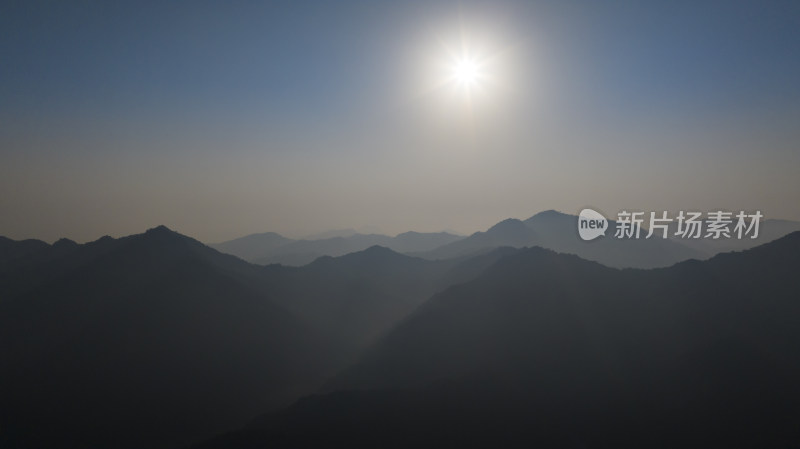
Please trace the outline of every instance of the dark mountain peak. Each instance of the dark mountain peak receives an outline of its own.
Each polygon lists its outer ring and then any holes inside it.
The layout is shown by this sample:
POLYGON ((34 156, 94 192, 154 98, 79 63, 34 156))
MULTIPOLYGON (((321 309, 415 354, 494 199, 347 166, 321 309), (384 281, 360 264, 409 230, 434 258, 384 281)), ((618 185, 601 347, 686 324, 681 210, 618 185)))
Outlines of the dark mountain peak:
POLYGON ((563 213, 563 212, 552 209, 548 210, 542 211, 533 215, 533 216, 529 218, 539 217, 541 218, 554 217, 559 217, 570 216, 570 214, 563 213))
POLYGON ((570 279, 566 282, 591 278, 599 278, 611 272, 618 272, 618 269, 608 267, 598 263, 581 258, 573 254, 560 253, 537 246, 531 246, 497 256, 497 261, 485 271, 486 275, 497 280, 504 280, 504 282, 517 282, 521 279, 525 279, 529 282, 542 283, 561 282, 570 279))
POLYGON ((62 238, 58 240, 52 245, 55 248, 73 248, 79 246, 76 242, 67 238, 62 238))
POLYGON ((150 235, 177 235, 179 234, 174 231, 173 231, 164 225, 159 225, 159 226, 149 229, 145 232, 145 234, 150 235))
POLYGON ((285 239, 286 237, 278 233, 269 231, 271 232, 269 232, 257 233, 249 235, 248 237, 264 237, 277 238, 281 238, 285 239))
POLYGON ((131 236, 134 237, 139 237, 139 240, 150 242, 160 245, 174 243, 190 241, 194 241, 195 240, 176 232, 163 225, 161 225, 154 228, 148 229, 145 233, 138 236, 131 236))
POLYGON ((278 233, 269 231, 267 232, 257 233, 251 234, 231 240, 211 245, 214 246, 222 246, 234 244, 240 242, 250 244, 262 244, 266 242, 273 242, 277 243, 282 242, 288 242, 293 240, 278 233))
POLYGON ((33 239, 15 240, 5 237, 0 236, 0 245, 15 245, 31 247, 43 247, 50 246, 47 243, 37 239, 33 239))
POLYGON ((422 233, 414 231, 409 231, 396 235, 396 238, 410 237, 414 237, 422 235, 422 233))
POLYGON ((485 231, 476 232, 467 238, 455 236, 453 241, 428 252, 425 258, 434 259, 442 259, 481 254, 501 246, 508 246, 518 248, 540 244, 537 232, 518 219, 508 218, 496 224, 485 231))
POLYGON ((32 239, 17 241, 3 237, 0 237, 0 260, 6 260, 22 258, 43 252, 47 252, 50 248, 50 245, 43 241, 32 239))
POLYGON ((512 232, 526 228, 524 223, 518 219, 508 218, 496 224, 487 230, 487 233, 503 233, 512 232))
POLYGON ((490 238, 496 246, 514 246, 518 247, 529 246, 537 244, 536 237, 536 232, 523 222, 517 219, 506 219, 495 225, 485 232, 485 238, 490 238))
POLYGON ((368 254, 398 254, 386 247, 379 245, 373 245, 368 248, 361 252, 361 253, 368 254))
POLYGON ((395 267, 399 265, 423 260, 417 258, 398 253, 388 248, 378 245, 374 245, 364 250, 355 252, 336 257, 324 256, 315 260, 311 265, 319 267, 335 265, 352 268, 369 270, 376 269, 383 267, 395 267))
POLYGON ((552 209, 540 212, 523 221, 528 224, 535 222, 546 221, 569 219, 575 218, 574 216, 558 211, 552 209))
POLYGON ((138 263, 136 270, 143 269, 144 265, 154 266, 180 255, 185 255, 189 252, 207 254, 214 251, 193 239, 184 236, 163 226, 149 229, 143 233, 116 238, 106 235, 94 241, 81 245, 66 239, 62 239, 52 245, 52 249, 57 249, 61 253, 67 253, 76 252, 77 259, 73 260, 76 267, 100 257, 107 257, 105 263, 113 264, 117 262, 124 263, 138 263))
POLYGON ((362 251, 351 253, 340 257, 337 259, 354 261, 354 260, 374 262, 378 262, 390 260, 401 260, 412 259, 411 257, 400 254, 386 247, 378 245, 374 245, 362 251))
POLYGON ((91 243, 100 244, 104 244, 112 242, 116 240, 112 237, 108 235, 105 235, 91 243))

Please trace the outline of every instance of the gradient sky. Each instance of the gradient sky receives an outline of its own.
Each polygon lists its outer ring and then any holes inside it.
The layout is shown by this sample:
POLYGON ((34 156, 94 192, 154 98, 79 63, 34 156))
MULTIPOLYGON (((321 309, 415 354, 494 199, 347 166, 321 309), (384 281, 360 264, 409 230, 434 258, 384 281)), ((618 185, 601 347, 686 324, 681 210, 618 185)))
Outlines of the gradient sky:
POLYGON ((574 213, 586 205, 611 213, 621 210, 760 210, 771 218, 800 219, 800 1, 641 2, 623 1, 468 2, 426 1, 148 2, 2 2, 0 19, 0 236, 52 240, 65 236, 79 241, 138 233, 159 223, 204 241, 215 242, 255 232, 276 231, 293 237, 338 228, 378 227, 384 232, 453 230, 469 234, 508 217, 525 218, 545 208, 574 213), (451 88, 436 88, 448 52, 466 42, 471 51, 492 57, 487 83, 471 101, 451 88))

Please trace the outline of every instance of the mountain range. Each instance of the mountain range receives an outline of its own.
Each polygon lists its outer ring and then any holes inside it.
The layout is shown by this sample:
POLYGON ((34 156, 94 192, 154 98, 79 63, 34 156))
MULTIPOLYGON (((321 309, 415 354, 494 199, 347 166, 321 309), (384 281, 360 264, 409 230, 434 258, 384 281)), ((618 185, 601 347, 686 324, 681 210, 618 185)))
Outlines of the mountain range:
POLYGON ((487 229, 465 237, 447 233, 424 233, 408 232, 392 237, 383 235, 350 233, 335 237, 318 239, 291 240, 274 233, 255 234, 210 246, 218 250, 258 264, 278 263, 293 266, 304 265, 323 255, 336 256, 363 250, 374 245, 384 246, 394 251, 432 260, 475 255, 499 247, 520 248, 530 246, 539 246, 559 252, 572 254, 616 268, 650 268, 665 267, 689 259, 703 260, 722 252, 747 249, 776 239, 800 229, 800 222, 770 219, 762 221, 758 239, 680 239, 675 236, 674 222, 667 239, 660 238, 620 239, 613 237, 617 226, 616 221, 610 220, 606 237, 587 243, 579 238, 577 231, 578 217, 553 210, 548 210, 536 214, 525 220, 508 218, 487 229))
MULTIPOLYGON (((80 244, 64 239, 55 242, 0 240, 0 448, 43 448, 314 447, 444 447, 790 447, 800 441, 800 392, 794 380, 800 375, 799 301, 800 231, 761 246, 655 269, 620 269, 586 259, 626 257, 665 263, 673 244, 603 239, 593 242, 576 241, 573 217, 550 210, 525 220, 506 220, 484 232, 442 245, 452 257, 428 253, 425 258, 374 245, 339 257, 322 256, 300 267, 252 264, 161 226, 141 234, 80 244), (528 244, 536 240, 572 250, 560 252, 528 244)), ((791 227, 770 226, 771 237, 791 227)))
POLYGON ((689 261, 657 270, 621 270, 540 248, 521 249, 503 257, 472 280, 452 286, 433 296, 380 340, 360 360, 330 380, 320 393, 306 398, 281 411, 262 415, 245 429, 208 441, 197 448, 240 447, 541 447, 574 448, 597 447, 792 447, 800 441, 800 352, 800 305, 796 273, 800 265, 800 231, 746 252, 720 254, 707 261, 689 261))
POLYGON ((502 250, 473 260, 430 261, 403 255, 378 246, 336 258, 327 256, 303 267, 259 266, 219 252, 162 226, 121 239, 106 237, 83 245, 63 239, 50 246, 42 241, 0 239, 0 413, 0 447, 165 447, 179 447, 238 426, 264 411, 286 405, 321 386, 330 377, 358 357, 360 352, 434 293, 448 284, 471 278, 502 255, 502 250))
POLYGON ((234 255, 248 261, 262 265, 276 263, 293 266, 305 265, 322 256, 338 256, 363 250, 373 246, 382 246, 401 253, 409 253, 426 251, 457 240, 462 237, 447 232, 431 233, 405 232, 394 237, 378 234, 362 234, 356 233, 318 239, 308 239, 292 240, 275 233, 254 234, 210 246, 222 252, 234 255))

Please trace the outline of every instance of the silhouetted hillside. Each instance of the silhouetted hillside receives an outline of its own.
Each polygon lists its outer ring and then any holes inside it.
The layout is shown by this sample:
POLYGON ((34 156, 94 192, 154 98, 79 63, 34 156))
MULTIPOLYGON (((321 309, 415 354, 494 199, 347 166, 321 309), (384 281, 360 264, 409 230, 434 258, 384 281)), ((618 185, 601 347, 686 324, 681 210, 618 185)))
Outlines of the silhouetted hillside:
MULTIPOLYGON (((1 447, 176 447, 236 428, 260 415, 247 430, 210 440, 207 447, 302 447, 326 445, 356 447, 460 446, 647 447, 780 447, 798 441, 800 342, 797 269, 800 265, 800 232, 742 253, 721 254, 706 261, 691 260, 662 270, 621 270, 541 248, 495 248, 470 256, 434 261, 403 255, 378 245, 339 257, 322 257, 302 267, 252 265, 160 226, 138 235, 117 239, 106 237, 87 244, 0 240, 0 426, 1 447), (306 398, 281 410, 297 398, 318 391, 329 393, 306 398)), ((552 212, 527 224, 516 219, 503 222, 484 234, 509 236, 518 243, 547 236, 563 217, 552 212)))
POLYGON ((596 261, 608 266, 618 268, 643 268, 666 267, 687 259, 705 259, 714 254, 688 247, 685 240, 655 238, 645 239, 644 234, 638 239, 619 239, 614 237, 617 227, 617 221, 609 220, 609 227, 605 237, 589 242, 580 239, 577 232, 577 217, 550 210, 539 213, 525 220, 525 224, 538 233, 541 238, 540 246, 562 253, 575 254, 587 260, 596 261))
POLYGON ((439 247, 430 251, 417 253, 419 256, 431 259, 443 259, 475 255, 485 252, 498 247, 513 247, 518 248, 539 245, 538 235, 521 221, 516 219, 506 219, 484 232, 476 232, 468 237, 439 247))
MULTIPOLYGON (((736 238, 708 239, 689 239, 681 240, 683 244, 690 247, 707 254, 712 255, 723 252, 739 251, 756 247, 775 240, 796 231, 800 231, 800 222, 787 220, 770 219, 760 221, 758 237, 754 239, 750 236, 740 239, 736 238)), ((669 232, 676 233, 677 227, 673 222, 669 232)))
POLYGON ((509 219, 502 221, 485 232, 478 232, 466 238, 427 252, 415 254, 430 259, 440 259, 480 253, 499 246, 522 247, 539 246, 567 254, 575 254, 585 259, 599 262, 610 267, 623 268, 631 267, 638 268, 666 267, 678 262, 692 258, 701 259, 707 258, 710 254, 700 249, 688 247, 682 242, 671 239, 654 238, 650 239, 618 239, 613 237, 617 222, 611 220, 606 236, 590 242, 583 241, 579 238, 577 230, 577 217, 550 210, 537 214, 524 221, 509 219))
POLYGON ((463 237, 443 232, 433 233, 406 232, 393 237, 377 234, 361 234, 353 232, 352 234, 338 235, 326 238, 294 240, 287 239, 274 233, 257 234, 210 246, 223 252, 234 255, 248 261, 264 265, 278 263, 291 266, 301 266, 309 263, 322 256, 338 256, 367 249, 372 246, 383 246, 402 253, 426 251, 457 240, 463 237))
POLYGON ((758 239, 745 238, 707 239, 682 239, 675 237, 675 225, 673 221, 669 239, 658 238, 618 239, 613 237, 618 223, 611 219, 606 237, 590 242, 581 241, 577 232, 577 217, 548 209, 525 220, 509 219, 501 221, 484 232, 476 232, 467 238, 447 233, 427 233, 407 232, 393 237, 377 234, 359 234, 354 231, 328 238, 295 240, 285 238, 275 233, 256 234, 209 246, 257 264, 278 263, 291 266, 303 266, 322 256, 338 256, 363 250, 374 245, 386 247, 395 251, 434 260, 478 255, 498 247, 510 247, 517 248, 539 246, 563 253, 572 254, 616 268, 645 268, 666 267, 688 259, 706 259, 717 253, 747 249, 769 242, 800 229, 800 223, 786 220, 763 220, 758 239))
POLYGON ((293 240, 272 232, 254 234, 221 243, 208 245, 211 247, 223 253, 234 255, 247 261, 252 261, 263 257, 273 251, 277 248, 293 241, 293 240))
POLYGON ((793 447, 800 439, 800 389, 795 381, 800 375, 800 307, 797 272, 800 267, 800 233, 796 233, 746 252, 721 254, 707 261, 688 261, 669 268, 652 270, 619 270, 539 248, 518 251, 500 259, 477 278, 435 295, 379 342, 363 359, 328 384, 328 391, 345 390, 304 399, 284 411, 260 417, 249 430, 214 440, 204 447, 225 447, 233 440, 259 447, 300 447, 320 444, 343 447, 537 447, 793 447))
POLYGON ((337 257, 322 257, 307 265, 300 267, 287 267, 279 265, 270 265, 262 269, 263 279, 269 291, 274 293, 276 299, 281 305, 319 328, 351 358, 356 356, 362 348, 373 342, 376 337, 389 329, 441 287, 439 280, 443 278, 455 263, 434 262, 402 255, 382 247, 374 246, 366 250, 337 257))
POLYGON ((234 427, 261 410, 283 404, 315 385, 331 366, 326 356, 327 339, 254 287, 258 268, 217 252, 161 226, 143 234, 116 240, 107 238, 85 245, 53 245, 36 251, 37 260, 4 269, 4 290, 15 292, 0 302, 0 358, 0 416, 4 425, 3 447, 14 447, 13 440, 35 447, 162 447, 189 442, 234 427))
POLYGON ((432 295, 450 285, 473 279, 509 250, 500 250, 475 258, 454 259, 443 261, 431 261, 399 254, 386 248, 374 246, 363 251, 336 257, 322 257, 303 267, 268 266, 263 268, 263 281, 278 303, 320 329, 341 349, 340 354, 347 354, 347 361, 356 356, 379 336, 390 329, 432 295))
POLYGON ((161 226, 138 235, 117 239, 107 237, 82 245, 63 240, 50 245, 43 242, 0 240, 0 358, 0 425, 3 429, 0 447, 164 447, 196 441, 242 425, 256 415, 317 390, 322 383, 435 292, 452 282, 470 279, 494 260, 433 262, 407 256, 379 247, 335 258, 326 256, 304 267, 258 266, 219 252, 161 226))

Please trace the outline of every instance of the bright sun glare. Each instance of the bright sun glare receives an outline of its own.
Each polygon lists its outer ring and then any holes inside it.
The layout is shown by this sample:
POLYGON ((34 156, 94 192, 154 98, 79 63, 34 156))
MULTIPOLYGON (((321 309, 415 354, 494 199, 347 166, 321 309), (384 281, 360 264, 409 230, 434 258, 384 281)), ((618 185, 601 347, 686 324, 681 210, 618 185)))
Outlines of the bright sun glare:
POLYGON ((470 90, 476 87, 480 79, 481 74, 479 65, 473 58, 467 57, 463 57, 453 62, 452 71, 452 81, 461 88, 470 90))
POLYGON ((490 99, 501 85, 502 63, 501 55, 504 51, 491 41, 485 33, 479 34, 470 34, 462 28, 460 37, 448 39, 440 38, 440 50, 431 60, 434 71, 431 71, 431 85, 430 89, 443 92, 460 105, 467 105, 470 110, 480 102, 490 99))

